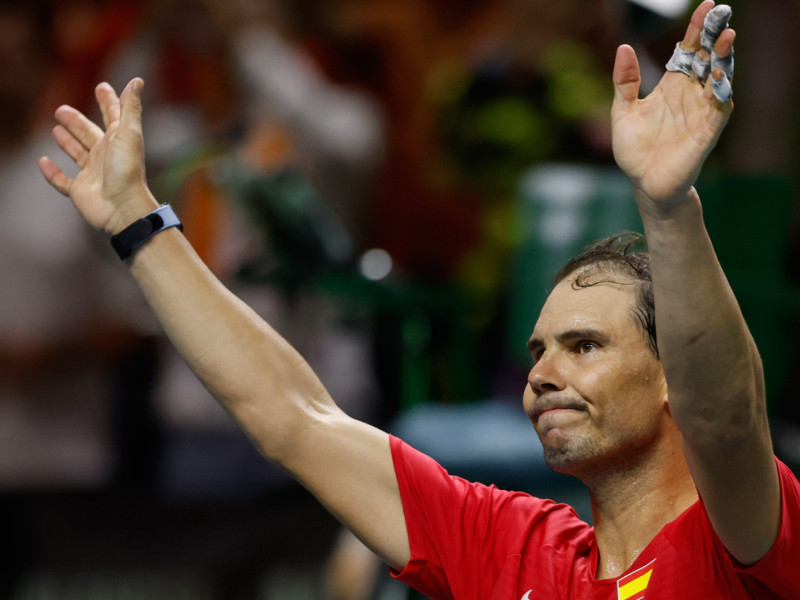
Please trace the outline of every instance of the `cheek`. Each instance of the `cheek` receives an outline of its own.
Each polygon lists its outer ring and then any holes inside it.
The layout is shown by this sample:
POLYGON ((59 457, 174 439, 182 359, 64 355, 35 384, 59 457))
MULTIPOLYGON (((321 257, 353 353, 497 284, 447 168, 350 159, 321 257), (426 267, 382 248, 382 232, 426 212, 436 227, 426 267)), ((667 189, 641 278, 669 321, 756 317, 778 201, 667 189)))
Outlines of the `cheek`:
POLYGON ((531 413, 534 400, 534 395, 529 383, 526 381, 523 393, 522 401, 524 410, 529 416, 531 413))
POLYGON ((636 390, 637 396, 643 396, 648 398, 661 399, 665 391, 665 383, 663 373, 659 363, 653 359, 646 358, 636 365, 631 367, 627 375, 628 384, 632 390, 636 390))
POLYGON ((623 357, 616 357, 592 368, 576 369, 572 382, 577 393, 599 409, 605 419, 613 419, 618 422, 628 420, 643 412, 649 412, 651 403, 656 406, 663 390, 659 376, 660 372, 646 361, 638 360, 631 361, 629 354, 627 360, 623 357))
POLYGON ((620 374, 614 366, 607 364, 600 364, 580 366, 571 371, 569 379, 570 385, 580 397, 593 404, 603 404, 616 396, 617 384, 620 374))
POLYGON ((659 376, 661 372, 648 365, 632 365, 620 372, 615 385, 616 396, 608 411, 617 421, 633 423, 645 427, 649 423, 658 419, 663 409, 662 401, 664 392, 663 377, 659 376))

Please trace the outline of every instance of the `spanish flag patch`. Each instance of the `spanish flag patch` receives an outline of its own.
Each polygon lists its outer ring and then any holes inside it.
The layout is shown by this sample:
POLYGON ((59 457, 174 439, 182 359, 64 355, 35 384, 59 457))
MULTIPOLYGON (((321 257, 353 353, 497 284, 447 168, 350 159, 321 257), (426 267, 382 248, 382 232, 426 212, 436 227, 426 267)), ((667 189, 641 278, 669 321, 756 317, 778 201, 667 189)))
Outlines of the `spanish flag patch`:
POLYGON ((631 573, 617 580, 618 600, 644 600, 647 588, 654 569, 653 565, 656 559, 631 573))

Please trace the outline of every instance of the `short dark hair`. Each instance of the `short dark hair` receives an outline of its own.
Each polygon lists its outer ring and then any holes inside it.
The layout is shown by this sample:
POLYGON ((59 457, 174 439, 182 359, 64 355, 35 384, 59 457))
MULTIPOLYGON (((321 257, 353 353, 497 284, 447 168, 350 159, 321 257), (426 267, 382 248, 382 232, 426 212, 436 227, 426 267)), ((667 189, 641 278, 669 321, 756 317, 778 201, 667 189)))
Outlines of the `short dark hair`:
POLYGON ((634 281, 637 285, 633 310, 633 316, 646 334, 651 351, 659 358, 658 352, 653 288, 650 261, 645 238, 642 234, 633 232, 623 232, 590 243, 582 248, 559 270, 554 279, 555 286, 576 271, 580 271, 572 284, 574 288, 584 288, 605 282, 624 283, 613 278, 613 275, 622 275, 634 281))

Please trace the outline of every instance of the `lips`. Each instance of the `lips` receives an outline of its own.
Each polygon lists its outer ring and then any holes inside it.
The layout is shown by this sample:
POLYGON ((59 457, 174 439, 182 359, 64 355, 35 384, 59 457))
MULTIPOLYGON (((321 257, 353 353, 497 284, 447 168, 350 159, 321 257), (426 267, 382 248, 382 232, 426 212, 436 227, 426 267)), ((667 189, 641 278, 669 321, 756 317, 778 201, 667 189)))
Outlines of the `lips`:
POLYGON ((555 396, 545 395, 537 399, 534 403, 530 416, 535 423, 541 415, 549 411, 556 410, 585 410, 585 402, 581 400, 570 398, 566 398, 555 396))

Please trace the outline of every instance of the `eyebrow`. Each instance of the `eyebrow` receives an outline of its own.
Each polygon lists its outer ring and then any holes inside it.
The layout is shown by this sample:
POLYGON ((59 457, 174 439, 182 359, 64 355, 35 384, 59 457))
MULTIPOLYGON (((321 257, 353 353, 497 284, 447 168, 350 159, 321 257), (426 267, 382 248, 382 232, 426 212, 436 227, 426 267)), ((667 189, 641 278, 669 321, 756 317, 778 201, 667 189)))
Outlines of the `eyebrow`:
MULTIPOLYGON (((583 329, 572 329, 564 331, 555 336, 557 342, 563 345, 571 341, 580 340, 586 340, 595 341, 605 345, 610 341, 610 336, 596 329, 585 328, 583 329)), ((530 353, 533 354, 542 349, 545 345, 543 340, 532 336, 527 342, 527 346, 530 353)))

